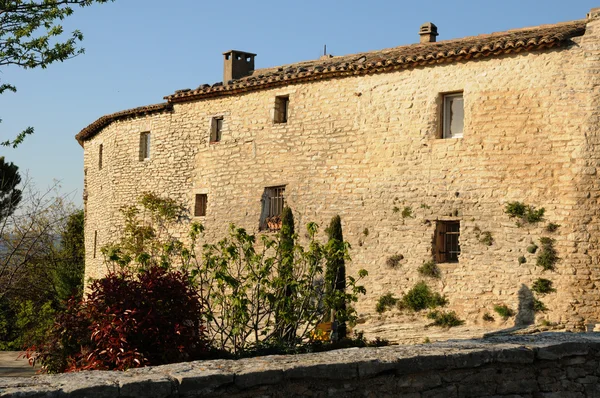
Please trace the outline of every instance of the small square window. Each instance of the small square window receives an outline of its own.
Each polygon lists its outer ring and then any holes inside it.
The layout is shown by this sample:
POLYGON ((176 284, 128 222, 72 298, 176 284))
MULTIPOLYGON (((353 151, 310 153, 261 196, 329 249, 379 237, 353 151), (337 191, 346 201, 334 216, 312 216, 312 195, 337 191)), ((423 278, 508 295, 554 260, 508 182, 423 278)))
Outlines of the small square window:
POLYGON ((287 123, 288 119, 289 103, 289 96, 276 96, 275 106, 274 123, 287 123))
POLYGON ((142 160, 149 159, 150 157, 150 144, 151 136, 150 132, 144 132, 140 134, 140 144, 139 159, 142 160))
POLYGON ((210 141, 212 143, 221 141, 223 128, 223 117, 214 117, 212 120, 211 124, 211 128, 210 141))
POLYGON ((99 147, 98 167, 99 170, 102 170, 103 164, 103 144, 100 144, 99 147))
POLYGON ((460 247, 459 243, 460 231, 460 221, 437 221, 434 242, 434 253, 437 263, 458 262, 458 258, 460 254, 460 247))
POLYGON ((269 187, 265 188, 263 195, 261 199, 262 204, 262 208, 259 227, 259 230, 269 230, 273 231, 281 229, 281 216, 285 202, 284 198, 285 186, 276 186, 274 187, 269 187))
POLYGON ((207 206, 207 194, 195 194, 195 199, 194 216, 199 217, 206 216, 207 206))
POLYGON ((453 94, 449 94, 443 95, 442 124, 442 138, 463 138, 464 116, 464 108, 463 93, 455 93, 453 94))

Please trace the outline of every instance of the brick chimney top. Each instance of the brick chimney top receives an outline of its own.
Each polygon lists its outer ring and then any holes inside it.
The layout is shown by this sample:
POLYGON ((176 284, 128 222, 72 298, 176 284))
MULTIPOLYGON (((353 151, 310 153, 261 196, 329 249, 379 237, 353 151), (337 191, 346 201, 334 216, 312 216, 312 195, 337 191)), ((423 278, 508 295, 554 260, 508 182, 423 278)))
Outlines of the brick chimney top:
POLYGON ((436 42, 436 36, 438 36, 437 26, 430 22, 429 22, 422 24, 419 31, 420 39, 420 43, 423 43, 436 42))

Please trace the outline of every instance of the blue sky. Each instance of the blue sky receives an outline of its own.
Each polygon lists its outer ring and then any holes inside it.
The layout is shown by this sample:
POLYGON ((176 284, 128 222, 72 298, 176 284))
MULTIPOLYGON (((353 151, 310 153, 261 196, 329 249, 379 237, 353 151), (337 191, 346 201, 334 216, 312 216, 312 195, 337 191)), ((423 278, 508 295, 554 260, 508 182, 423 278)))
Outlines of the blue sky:
POLYGON ((267 67, 318 58, 325 43, 330 54, 341 55, 417 43, 419 25, 430 20, 438 26, 441 40, 584 18, 591 8, 600 6, 589 0, 560 1, 556 0, 422 1, 376 0, 366 1, 233 1, 223 2, 192 0, 118 0, 114 3, 79 9, 62 24, 68 32, 79 28, 84 34, 85 54, 42 70, 24 70, 14 67, 0 69, 0 81, 17 85, 18 93, 6 93, 0 96, 0 142, 12 137, 30 125, 37 131, 17 149, 0 148, 0 153, 34 178, 39 189, 44 189, 59 179, 65 193, 74 192, 75 203, 80 206, 83 183, 83 151, 73 137, 83 128, 105 114, 144 105, 162 102, 164 96, 183 88, 193 88, 205 83, 211 84, 222 80, 222 52, 233 49, 257 53, 256 68, 267 67))

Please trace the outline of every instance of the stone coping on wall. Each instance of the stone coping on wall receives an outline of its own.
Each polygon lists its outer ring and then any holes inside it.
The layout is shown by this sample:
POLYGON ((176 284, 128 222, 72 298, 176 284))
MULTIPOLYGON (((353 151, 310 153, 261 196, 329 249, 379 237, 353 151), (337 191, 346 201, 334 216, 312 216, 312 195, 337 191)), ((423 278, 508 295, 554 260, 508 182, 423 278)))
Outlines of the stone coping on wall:
MULTIPOLYGON (((394 379, 394 387, 386 387, 388 392, 405 384, 412 386, 413 396, 469 396, 453 385, 444 384, 445 376, 461 370, 464 379, 468 373, 477 382, 485 383, 488 376, 478 374, 486 370, 501 374, 503 369, 518 371, 517 376, 509 376, 510 371, 503 377, 512 379, 500 383, 517 383, 515 388, 524 390, 530 397, 534 387, 517 379, 532 369, 548 378, 544 370, 556 365, 567 374, 577 373, 571 384, 559 383, 555 390, 564 386, 571 396, 600 396, 600 391, 591 393, 580 385, 598 389, 598 358, 600 350, 600 333, 571 333, 549 332, 532 335, 500 336, 474 340, 450 341, 429 344, 393 346, 374 348, 352 348, 312 354, 271 356, 234 360, 197 361, 136 369, 123 372, 109 371, 92 371, 55 375, 39 375, 27 378, 0 378, 0 397, 182 397, 205 396, 275 396, 304 395, 333 396, 377 396, 376 386, 382 386, 394 379), (418 392, 419 387, 428 388, 428 384, 441 390, 440 394, 429 394, 418 392), (374 390, 342 390, 361 384, 374 390), (304 385, 304 390, 296 388, 296 393, 290 394, 289 385, 304 385), (587 366, 595 376, 583 371, 583 366, 587 366), (406 384, 406 377, 410 377, 413 384, 406 384)), ((553 392, 534 396, 553 397, 563 396, 561 392, 553 392)), ((568 377, 555 375, 557 382, 568 377)), ((497 392, 495 396, 506 396, 497 392)))

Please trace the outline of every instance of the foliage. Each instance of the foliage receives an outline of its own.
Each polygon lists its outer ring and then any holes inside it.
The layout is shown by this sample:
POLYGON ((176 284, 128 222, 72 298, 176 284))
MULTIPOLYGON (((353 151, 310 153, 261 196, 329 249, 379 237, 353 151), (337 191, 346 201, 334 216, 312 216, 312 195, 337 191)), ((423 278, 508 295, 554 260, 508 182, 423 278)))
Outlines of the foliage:
POLYGON ((504 304, 494 305, 494 311, 505 320, 515 315, 515 312, 506 305, 504 304))
POLYGON ((490 231, 483 231, 480 236, 479 238, 479 242, 485 245, 490 246, 492 245, 494 240, 492 235, 490 231))
POLYGON ((495 320, 494 317, 487 312, 485 314, 484 312, 482 319, 486 322, 493 322, 495 320))
POLYGON ((198 357, 206 351, 205 332, 201 323, 202 311, 200 299, 186 272, 170 270, 154 265, 141 272, 135 273, 124 271, 113 273, 91 283, 89 296, 82 302, 71 301, 69 309, 60 318, 47 344, 31 347, 30 352, 37 351, 42 364, 48 372, 84 370, 123 370, 135 367, 176 362, 198 357))
MULTIPOLYGON (((0 2, 0 67, 12 65, 26 69, 37 68, 45 68, 51 64, 58 61, 62 62, 84 52, 78 46, 83 39, 83 34, 77 30, 73 31, 69 37, 64 38, 64 29, 58 22, 73 14, 73 6, 85 7, 95 3, 105 3, 110 0, 5 0, 0 2)), ((15 140, 3 141, 0 145, 17 147, 26 135, 33 133, 33 129, 29 127, 17 136, 15 140)), ((0 84, 0 94, 6 91, 16 92, 16 87, 10 84, 0 84)))
POLYGON ((556 267, 556 263, 560 260, 554 247, 555 240, 551 238, 545 237, 541 237, 540 240, 541 245, 541 249, 537 257, 536 261, 536 265, 542 267, 545 271, 547 270, 554 271, 556 267))
POLYGON ((517 226, 522 224, 520 223, 525 223, 534 224, 539 222, 543 220, 545 209, 543 208, 536 209, 534 206, 528 205, 521 202, 516 201, 514 202, 508 202, 505 207, 505 213, 509 215, 510 218, 518 218, 517 226))
POLYGON ((551 223, 548 223, 545 229, 547 232, 552 233, 556 231, 557 231, 560 226, 560 225, 555 223, 549 222, 551 223))
POLYGON ((557 291, 556 290, 556 289, 552 287, 553 283, 551 280, 546 279, 542 278, 538 278, 537 280, 533 282, 531 289, 533 291, 539 294, 546 294, 557 291))
POLYGON ((540 300, 536 298, 533 298, 532 304, 532 308, 534 312, 546 312, 548 309, 544 303, 540 300))
POLYGON ((413 217, 413 211, 411 207, 407 206, 405 206, 402 211, 401 214, 402 218, 409 218, 413 217))
POLYGON ((80 209, 73 212, 67 217, 67 221, 63 231, 61 232, 60 247, 56 261, 57 265, 54 275, 55 286, 57 297, 59 301, 65 301, 72 296, 81 297, 83 292, 84 263, 85 259, 84 230, 84 211, 80 209))
POLYGON ((526 263, 526 257, 524 256, 519 256, 518 258, 518 262, 519 264, 523 264, 526 263))
MULTIPOLYGON (((282 220, 281 227, 279 234, 279 260, 280 264, 279 271, 279 281, 282 285, 284 293, 280 300, 275 303, 275 325, 286 325, 282 317, 289 313, 295 291, 295 287, 293 277, 295 234, 294 220, 292 210, 286 206, 283 210, 281 216, 282 220)), ((283 339, 289 342, 294 340, 295 336, 292 329, 288 327, 287 329, 279 329, 276 331, 278 339, 283 339)))
POLYGON ((398 307, 401 309, 408 309, 414 311, 418 311, 429 308, 432 309, 439 306, 443 306, 447 304, 447 299, 439 294, 432 292, 425 282, 420 281, 401 297, 398 303, 398 307))
POLYGON ((428 261, 424 263, 418 268, 418 273, 423 276, 434 278, 440 278, 441 276, 441 271, 438 266, 434 261, 428 261))
POLYGON ((447 328, 455 327, 464 324, 463 320, 459 319, 455 311, 447 311, 449 312, 443 311, 435 310, 428 313, 427 317, 433 320, 433 325, 442 327, 447 328))
POLYGON ((397 268, 400 264, 400 263, 404 258, 405 257, 401 254, 396 254, 391 256, 386 259, 386 265, 391 268, 397 268))
POLYGON ((22 191, 16 187, 21 183, 21 177, 18 171, 18 167, 12 163, 6 162, 4 157, 0 155, 0 222, 13 213, 18 205, 22 198, 22 191))
POLYGON ((537 251, 538 247, 535 243, 531 243, 527 248, 527 250, 530 254, 534 254, 537 251))
POLYGON ((369 234, 369 230, 368 228, 364 228, 363 233, 363 234, 366 238, 369 234))
POLYGON ((387 293, 379 298, 377 303, 376 304, 376 311, 380 314, 388 310, 397 305, 398 301, 398 298, 394 297, 392 293, 387 293))
POLYGON ((400 212, 400 208, 396 206, 395 205, 392 209, 393 213, 398 213, 400 212))
POLYGON ((325 305, 333 315, 333 319, 338 323, 337 338, 343 340, 346 336, 346 321, 348 321, 346 307, 347 297, 345 293, 346 289, 346 277, 345 258, 349 259, 348 252, 349 246, 344 242, 340 215, 336 215, 332 219, 329 226, 326 230, 329 239, 326 248, 328 255, 326 261, 325 284, 325 297, 324 301, 325 305))

